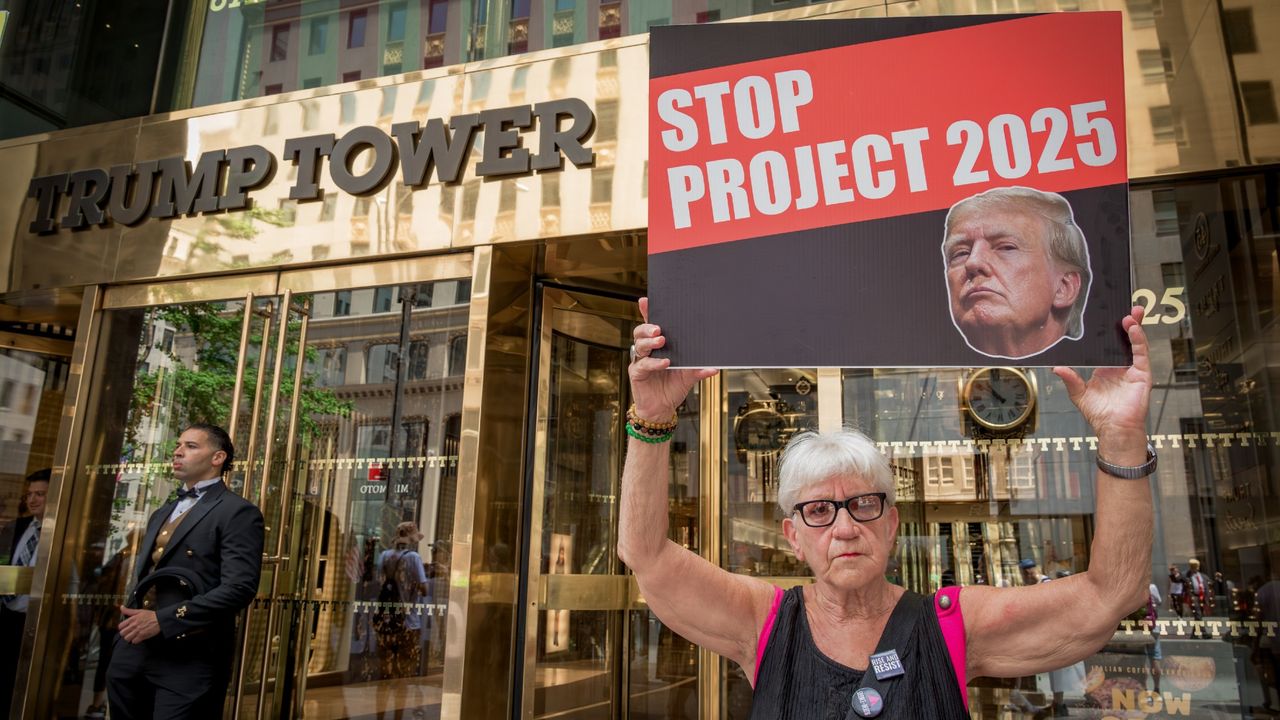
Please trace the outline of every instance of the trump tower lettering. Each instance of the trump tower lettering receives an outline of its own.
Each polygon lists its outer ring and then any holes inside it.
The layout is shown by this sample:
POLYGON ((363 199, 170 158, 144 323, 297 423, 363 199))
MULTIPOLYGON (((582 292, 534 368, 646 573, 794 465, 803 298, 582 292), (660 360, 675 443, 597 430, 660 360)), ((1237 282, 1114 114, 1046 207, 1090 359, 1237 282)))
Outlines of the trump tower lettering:
POLYGON ((1131 307, 1121 14, 1098 12, 655 27, 651 36, 649 212, 649 289, 655 322, 670 341, 665 351, 675 366, 756 367, 855 366, 975 366, 1003 357, 1028 365, 1128 365, 1129 348, 1117 321, 1131 307))

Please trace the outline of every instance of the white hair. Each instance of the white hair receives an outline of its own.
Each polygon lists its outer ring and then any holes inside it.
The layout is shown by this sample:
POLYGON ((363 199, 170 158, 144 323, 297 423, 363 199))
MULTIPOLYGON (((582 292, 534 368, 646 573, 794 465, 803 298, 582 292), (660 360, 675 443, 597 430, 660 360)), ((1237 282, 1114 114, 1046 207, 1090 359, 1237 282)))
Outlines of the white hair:
POLYGON ((875 492, 885 492, 887 507, 895 503, 895 486, 889 461, 868 436, 857 430, 846 428, 835 432, 823 433, 808 431, 797 434, 787 444, 780 461, 778 503, 785 515, 791 515, 800 494, 805 488, 833 477, 856 476, 871 482, 875 492))

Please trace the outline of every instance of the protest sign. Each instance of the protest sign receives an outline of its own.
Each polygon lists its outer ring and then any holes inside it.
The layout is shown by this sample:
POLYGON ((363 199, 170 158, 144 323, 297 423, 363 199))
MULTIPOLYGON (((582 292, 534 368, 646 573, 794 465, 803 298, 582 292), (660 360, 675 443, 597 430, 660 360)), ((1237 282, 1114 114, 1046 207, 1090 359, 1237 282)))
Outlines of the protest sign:
POLYGON ((667 352, 676 366, 751 367, 878 366, 975 366, 1016 358, 1023 365, 1126 365, 1130 354, 1118 322, 1131 305, 1121 14, 1104 12, 1019 16, 934 17, 657 27, 651 33, 649 213, 649 290, 653 319, 669 338, 667 352))

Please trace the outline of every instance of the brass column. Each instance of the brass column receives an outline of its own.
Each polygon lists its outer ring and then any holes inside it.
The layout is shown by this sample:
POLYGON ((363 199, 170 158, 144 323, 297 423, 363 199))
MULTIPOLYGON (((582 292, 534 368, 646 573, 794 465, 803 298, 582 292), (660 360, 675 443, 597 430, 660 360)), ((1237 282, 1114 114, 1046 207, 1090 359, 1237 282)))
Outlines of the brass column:
MULTIPOLYGON (((723 446, 724 420, 728 411, 722 373, 702 381, 699 394, 700 432, 699 444, 700 519, 701 532, 700 555, 716 567, 722 566, 722 480, 725 469, 723 446)), ((705 719, 719 719, 722 715, 722 699, 723 687, 720 656, 699 646, 698 660, 699 716, 705 719)))
POLYGON ((511 717, 512 689, 518 666, 512 651, 517 614, 515 569, 491 566, 489 549, 500 542, 510 548, 512 558, 520 556, 518 514, 521 486, 528 386, 529 350, 533 319, 530 313, 534 255, 529 247, 480 247, 475 250, 460 445, 448 614, 450 631, 446 641, 441 720, 497 720, 511 717))

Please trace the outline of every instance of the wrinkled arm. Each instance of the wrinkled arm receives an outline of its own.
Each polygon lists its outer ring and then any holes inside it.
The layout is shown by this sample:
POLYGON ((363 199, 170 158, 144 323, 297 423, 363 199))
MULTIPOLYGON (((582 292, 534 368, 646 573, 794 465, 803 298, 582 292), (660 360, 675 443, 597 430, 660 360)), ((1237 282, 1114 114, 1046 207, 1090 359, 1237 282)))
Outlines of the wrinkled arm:
MULTIPOLYGON (((1020 676, 1065 667, 1085 659, 1105 646, 1124 617, 1147 602, 1153 530, 1153 512, 1149 478, 1137 480, 1118 479, 1100 471, 1096 475, 1095 531, 1087 572, 1024 588, 969 587, 965 593, 965 626, 969 643, 968 664, 971 674, 1001 677, 1020 676)), ((1151 379, 1146 337, 1141 328, 1142 310, 1136 307, 1123 322, 1133 350, 1133 364, 1128 368, 1098 368, 1087 384, 1068 368, 1055 368, 1072 399, 1098 438, 1098 454, 1115 465, 1140 466, 1146 459, 1147 438, 1145 428, 1151 379)))
POLYGON ((656 445, 630 439, 624 472, 620 521, 619 556, 634 572, 644 599, 659 619, 678 634, 741 665, 748 678, 754 678, 757 638, 773 600, 773 586, 756 578, 730 573, 713 565, 698 555, 668 539, 668 512, 667 501, 669 444, 656 445))
MULTIPOLYGON (((668 539, 668 487, 670 476, 670 442, 650 443, 631 438, 628 443, 621 490, 618 555, 635 575, 645 601, 662 622, 688 640, 741 664, 749 679, 755 675, 755 642, 773 601, 773 586, 755 578, 729 573, 668 539)), ((648 356, 666 343, 658 327, 647 323, 636 327, 634 335, 637 356, 628 370, 639 417, 660 422, 672 417, 695 383, 716 373, 709 370, 670 370, 670 360, 648 356)), ((647 321, 647 300, 641 299, 640 308, 647 321)))

